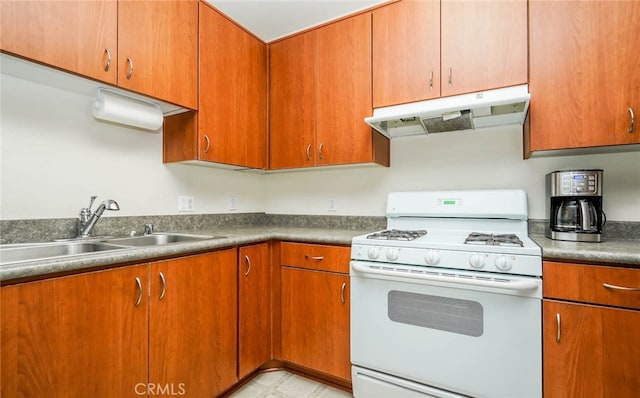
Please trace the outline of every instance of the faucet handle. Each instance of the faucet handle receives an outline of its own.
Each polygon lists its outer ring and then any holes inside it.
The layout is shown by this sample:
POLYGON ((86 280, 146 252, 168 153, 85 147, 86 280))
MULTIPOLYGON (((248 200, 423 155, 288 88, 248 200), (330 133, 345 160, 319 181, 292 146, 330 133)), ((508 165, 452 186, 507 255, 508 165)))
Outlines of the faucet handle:
POLYGON ((93 204, 97 197, 97 195, 96 197, 95 195, 90 197, 90 203, 88 207, 86 208, 90 210, 92 208, 93 204))
POLYGON ((144 225, 144 235, 149 235, 154 233, 154 224, 148 223, 144 225))

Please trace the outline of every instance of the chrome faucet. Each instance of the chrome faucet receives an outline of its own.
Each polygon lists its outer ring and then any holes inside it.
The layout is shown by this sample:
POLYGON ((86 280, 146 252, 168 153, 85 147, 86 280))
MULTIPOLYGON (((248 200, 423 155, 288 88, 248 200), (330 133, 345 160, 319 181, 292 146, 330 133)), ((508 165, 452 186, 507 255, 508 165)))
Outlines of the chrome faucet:
POLYGON ((89 206, 81 209, 78 222, 78 238, 86 238, 90 237, 91 231, 106 209, 114 211, 120 210, 118 203, 111 199, 103 201, 92 214, 91 208, 97 196, 91 196, 91 198, 89 206))

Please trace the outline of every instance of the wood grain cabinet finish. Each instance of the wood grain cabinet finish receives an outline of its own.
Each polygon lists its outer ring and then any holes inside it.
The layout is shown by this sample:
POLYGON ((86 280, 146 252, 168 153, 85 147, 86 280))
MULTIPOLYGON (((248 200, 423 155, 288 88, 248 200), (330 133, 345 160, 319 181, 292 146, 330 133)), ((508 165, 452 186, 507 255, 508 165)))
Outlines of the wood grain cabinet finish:
POLYGON ((148 376, 148 312, 149 300, 147 296, 148 266, 142 265, 8 286, 0 288, 1 316, 1 396, 6 397, 134 397, 136 385, 141 384, 139 392, 145 393, 148 376))
POLYGON ((263 243, 254 245, 241 247, 239 251, 238 284, 239 293, 238 314, 238 323, 239 327, 238 334, 238 375, 240 379, 246 376, 263 364, 272 359, 272 350, 271 343, 272 331, 271 322, 272 318, 271 303, 271 267, 269 243, 263 243))
POLYGON ((197 70, 198 0, 174 0, 152 1, 118 0, 118 85, 123 88, 164 100, 192 109, 197 109, 197 70))
POLYGON ((1 26, 1 47, 4 51, 71 72, 192 109, 197 109, 197 46, 198 0, 139 1, 125 0, 106 0, 32 1, 10 0, 0 2, 1 26))
MULTIPOLYGON (((326 269, 348 269, 349 257, 337 263, 312 269, 284 260, 287 251, 301 249, 304 244, 283 243, 281 247, 282 262, 281 273, 281 331, 282 359, 347 381, 350 381, 350 366, 349 323, 350 319, 349 278, 348 273, 327 272, 326 269)), ((333 261, 331 253, 336 249, 341 250, 346 248, 326 246, 327 252, 323 252, 320 245, 309 245, 307 257, 325 256, 325 259, 311 259, 317 263, 339 261, 337 256, 333 261)))
POLYGON ((274 169, 312 167, 316 165, 317 152, 316 131, 317 114, 316 109, 316 54, 317 32, 313 30, 270 44, 269 48, 269 138, 270 142, 269 155, 269 168, 274 169))
POLYGON ((237 253, 235 248, 210 253, 151 263, 150 268, 149 325, 149 381, 151 385, 172 386, 174 393, 184 391, 183 397, 216 396, 236 383, 237 350, 237 253))
POLYGON ((0 4, 0 47, 3 51, 85 76, 112 84, 117 84, 118 48, 118 2, 114 0, 90 1, 79 0, 59 1, 43 1, 3 0, 0 4))
POLYGON ((270 88, 274 91, 270 91, 270 168, 275 169, 368 163, 389 166, 389 141, 368 127, 363 120, 372 114, 371 13, 362 13, 321 27, 311 31, 270 44, 270 88))
POLYGON ((636 269, 585 265, 581 264, 545 262, 543 274, 543 350, 544 398, 613 397, 619 398, 635 397, 640 389, 640 375, 638 371, 640 352, 637 340, 640 323, 640 271, 636 269))
POLYGON ((530 130, 524 155, 530 155, 531 151, 594 147, 640 143, 640 128, 637 123, 640 112, 640 59, 637 55, 640 43, 640 3, 634 1, 592 2, 560 2, 531 0, 529 6, 530 46, 530 130), (629 132, 631 117, 629 107, 635 112, 636 122, 633 131, 629 132))
POLYGON ((217 163, 239 168, 265 169, 267 162, 267 52, 265 44, 251 35, 204 2, 200 2, 199 43, 199 97, 198 112, 189 112, 165 118, 163 141, 164 152, 163 162, 201 161, 217 163))
POLYGON ((373 107, 380 107, 436 98, 440 97, 440 1, 403 0, 374 10, 373 15, 373 107))
POLYGON ((146 391, 168 391, 175 395, 190 397, 216 396, 236 383, 237 350, 237 275, 236 248, 216 252, 110 270, 3 287, 0 291, 2 318, 1 326, 2 397, 132 397, 144 395, 146 391))
POLYGON ((510 86, 527 83, 527 0, 520 0, 508 2, 436 1, 404 0, 373 10, 373 107, 385 106, 510 86))

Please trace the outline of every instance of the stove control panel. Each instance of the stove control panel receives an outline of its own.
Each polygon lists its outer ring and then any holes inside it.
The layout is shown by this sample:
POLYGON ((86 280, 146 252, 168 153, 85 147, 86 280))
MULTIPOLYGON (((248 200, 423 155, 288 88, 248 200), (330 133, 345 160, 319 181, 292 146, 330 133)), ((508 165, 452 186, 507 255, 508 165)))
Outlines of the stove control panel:
POLYGON ((528 255, 521 255, 493 252, 434 249, 398 247, 387 247, 379 245, 359 244, 352 244, 351 260, 370 261, 385 263, 401 264, 426 267, 431 266, 443 268, 514 274, 538 276, 542 276, 542 256, 528 255))

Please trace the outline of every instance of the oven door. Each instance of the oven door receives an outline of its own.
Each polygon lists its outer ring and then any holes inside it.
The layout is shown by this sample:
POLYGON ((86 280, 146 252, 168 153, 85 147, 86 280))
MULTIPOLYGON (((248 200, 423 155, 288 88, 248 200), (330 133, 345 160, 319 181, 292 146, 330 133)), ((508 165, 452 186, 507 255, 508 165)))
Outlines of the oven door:
MULTIPOLYGON (((389 265, 351 261, 351 358, 353 366, 375 371, 443 391, 440 395, 432 393, 424 396, 447 397, 452 393, 477 397, 506 398, 540 398, 542 394, 541 313, 541 280, 537 278, 463 271, 441 270, 435 268, 389 265)), ((357 393, 372 381, 365 378, 353 378, 355 398, 371 398, 357 393)))

